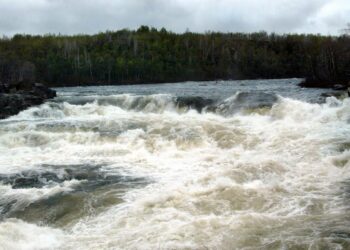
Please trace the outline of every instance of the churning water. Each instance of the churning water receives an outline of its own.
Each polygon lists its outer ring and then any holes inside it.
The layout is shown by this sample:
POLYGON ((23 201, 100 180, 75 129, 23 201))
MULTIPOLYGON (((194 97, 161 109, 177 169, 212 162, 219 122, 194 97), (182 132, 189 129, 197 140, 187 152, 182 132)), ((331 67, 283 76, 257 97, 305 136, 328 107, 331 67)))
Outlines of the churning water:
POLYGON ((298 79, 282 80, 206 82, 192 82, 177 84, 60 88, 56 99, 37 107, 31 108, 0 122, 0 249, 350 249, 350 99, 320 98, 323 89, 302 89, 297 86, 298 79))

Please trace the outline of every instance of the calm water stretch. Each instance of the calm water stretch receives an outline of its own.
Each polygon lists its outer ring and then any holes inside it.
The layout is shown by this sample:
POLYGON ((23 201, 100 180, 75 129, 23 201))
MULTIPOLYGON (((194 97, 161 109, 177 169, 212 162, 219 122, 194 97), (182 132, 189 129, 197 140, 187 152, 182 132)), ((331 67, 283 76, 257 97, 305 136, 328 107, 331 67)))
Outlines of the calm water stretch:
POLYGON ((350 99, 321 98, 324 89, 303 89, 297 86, 298 79, 246 81, 194 82, 172 84, 59 88, 57 98, 37 107, 31 108, 0 122, 0 249, 350 249, 350 99))

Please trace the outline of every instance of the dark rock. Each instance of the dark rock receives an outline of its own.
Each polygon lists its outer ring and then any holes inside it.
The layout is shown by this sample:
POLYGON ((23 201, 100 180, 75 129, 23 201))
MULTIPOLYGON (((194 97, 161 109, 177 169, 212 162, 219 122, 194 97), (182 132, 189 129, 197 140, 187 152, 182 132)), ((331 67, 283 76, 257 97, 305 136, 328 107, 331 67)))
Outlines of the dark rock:
POLYGON ((177 105, 177 106, 181 108, 186 107, 197 110, 199 112, 200 112, 206 107, 214 103, 214 100, 210 99, 208 99, 198 96, 186 96, 182 97, 177 97, 176 101, 177 105))
POLYGON ((299 86, 307 88, 332 88, 334 85, 334 83, 325 82, 321 81, 307 79, 303 81, 299 84, 299 86))
POLYGON ((215 112, 225 115, 230 115, 243 110, 255 109, 264 108, 271 108, 278 100, 277 95, 273 93, 269 93, 261 92, 253 91, 255 92, 240 92, 218 104, 215 110, 215 112))
POLYGON ((9 90, 9 85, 4 83, 0 82, 0 93, 7 93, 9 90))
POLYGON ((38 83, 35 83, 34 87, 32 91, 33 94, 35 95, 42 96, 44 98, 54 98, 56 95, 56 91, 53 90, 48 88, 42 84, 38 83))
POLYGON ((342 84, 335 84, 333 87, 334 90, 346 90, 347 88, 347 86, 342 84))
POLYGON ((346 90, 350 83, 347 83, 347 81, 343 80, 342 81, 338 80, 329 80, 331 79, 326 80, 322 80, 311 78, 307 78, 299 84, 299 86, 307 88, 331 88, 335 90, 346 90))
POLYGON ((27 82, 22 81, 18 82, 11 85, 18 91, 29 92, 29 91, 33 90, 34 86, 34 84, 30 82, 27 82))
POLYGON ((334 97, 338 98, 342 96, 343 94, 343 92, 325 92, 327 93, 323 93, 322 92, 321 97, 326 97, 324 98, 330 97, 334 97))
POLYGON ((39 105, 43 103, 48 99, 56 97, 56 92, 44 86, 43 84, 38 83, 22 82, 24 81, 8 85, 6 84, 0 84, 0 119, 4 119, 10 116, 14 115, 27 108, 32 106, 39 105))

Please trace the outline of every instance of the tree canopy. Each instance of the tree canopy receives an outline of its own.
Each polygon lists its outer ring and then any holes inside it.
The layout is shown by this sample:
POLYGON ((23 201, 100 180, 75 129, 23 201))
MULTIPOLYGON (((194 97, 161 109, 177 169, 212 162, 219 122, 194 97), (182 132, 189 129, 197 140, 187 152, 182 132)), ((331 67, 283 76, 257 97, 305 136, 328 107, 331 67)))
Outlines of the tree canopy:
POLYGON ((316 81, 331 82, 348 82, 350 75, 350 37, 346 34, 339 36, 329 36, 294 34, 280 35, 272 33, 260 32, 247 34, 241 33, 228 33, 208 32, 204 34, 189 32, 178 34, 168 31, 164 28, 158 30, 144 25, 135 31, 125 29, 117 31, 108 31, 94 35, 78 35, 70 36, 50 34, 42 36, 17 34, 11 38, 3 37, 0 41, 0 81, 9 82, 27 79, 32 79, 46 83, 51 86, 87 84, 118 84, 171 82, 191 80, 239 79, 306 77, 316 81))

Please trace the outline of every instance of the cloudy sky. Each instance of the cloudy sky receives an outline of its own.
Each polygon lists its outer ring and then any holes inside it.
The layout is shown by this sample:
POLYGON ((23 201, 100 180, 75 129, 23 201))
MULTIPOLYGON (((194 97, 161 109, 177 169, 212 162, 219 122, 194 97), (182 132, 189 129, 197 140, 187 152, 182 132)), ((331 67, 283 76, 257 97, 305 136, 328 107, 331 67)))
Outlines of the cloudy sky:
POLYGON ((196 32, 213 31, 248 32, 264 30, 269 32, 288 33, 317 33, 337 35, 350 21, 350 0, 0 0, 0 34, 10 36, 16 33, 42 34, 49 33, 60 33, 64 34, 85 33, 91 34, 101 31, 128 28, 133 29, 143 24, 159 28, 164 27, 175 32, 181 33, 188 29, 196 32))

